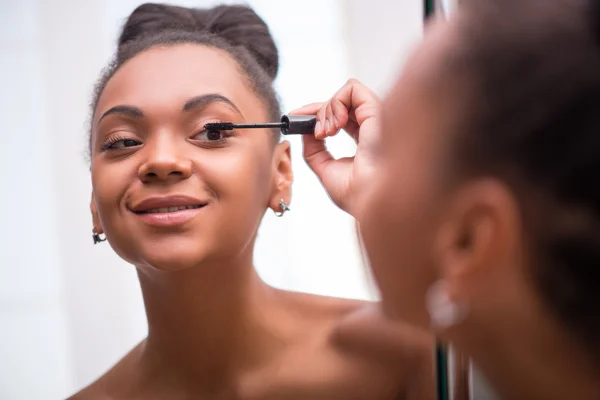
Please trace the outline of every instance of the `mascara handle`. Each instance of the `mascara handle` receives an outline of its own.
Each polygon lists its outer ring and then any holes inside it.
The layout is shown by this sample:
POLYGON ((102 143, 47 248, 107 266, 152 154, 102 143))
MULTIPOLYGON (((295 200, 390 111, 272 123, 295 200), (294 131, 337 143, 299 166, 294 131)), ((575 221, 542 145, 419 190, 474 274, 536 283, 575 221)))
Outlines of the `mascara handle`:
POLYGON ((303 135, 308 134, 314 134, 316 123, 316 116, 312 115, 283 115, 281 119, 282 126, 281 129, 282 134, 286 135, 297 134, 303 135))

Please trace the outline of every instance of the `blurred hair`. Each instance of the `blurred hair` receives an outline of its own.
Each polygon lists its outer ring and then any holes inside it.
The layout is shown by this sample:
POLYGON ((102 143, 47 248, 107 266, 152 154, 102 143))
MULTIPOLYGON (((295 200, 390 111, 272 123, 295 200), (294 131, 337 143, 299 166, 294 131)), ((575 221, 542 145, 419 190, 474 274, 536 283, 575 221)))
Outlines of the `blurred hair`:
POLYGON ((463 122, 456 144, 455 159, 461 172, 468 177, 487 175, 499 177, 512 187, 520 202, 528 241, 532 250, 531 278, 547 306, 573 332, 600 355, 600 197, 600 185, 597 180, 600 175, 600 2, 596 0, 472 0, 463 3, 458 27, 461 43, 447 61, 469 87, 463 122))

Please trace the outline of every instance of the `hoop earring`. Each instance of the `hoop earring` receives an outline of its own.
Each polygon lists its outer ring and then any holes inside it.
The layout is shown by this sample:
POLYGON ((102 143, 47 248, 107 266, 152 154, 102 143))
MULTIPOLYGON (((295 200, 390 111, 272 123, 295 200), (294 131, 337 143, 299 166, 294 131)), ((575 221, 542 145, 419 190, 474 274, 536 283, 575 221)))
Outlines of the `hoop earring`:
POLYGON ((445 281, 438 281, 431 285, 426 294, 426 307, 430 316, 431 326, 438 329, 445 329, 458 324, 464 320, 468 314, 468 308, 466 303, 460 303, 451 299, 448 293, 445 281))
POLYGON ((282 217, 286 212, 291 211, 289 205, 285 203, 283 199, 280 199, 279 204, 280 211, 274 211, 274 214, 278 217, 282 217))
POLYGON ((93 235, 92 236, 94 245, 106 241, 106 236, 102 237, 101 234, 97 233, 94 229, 93 231, 93 235))

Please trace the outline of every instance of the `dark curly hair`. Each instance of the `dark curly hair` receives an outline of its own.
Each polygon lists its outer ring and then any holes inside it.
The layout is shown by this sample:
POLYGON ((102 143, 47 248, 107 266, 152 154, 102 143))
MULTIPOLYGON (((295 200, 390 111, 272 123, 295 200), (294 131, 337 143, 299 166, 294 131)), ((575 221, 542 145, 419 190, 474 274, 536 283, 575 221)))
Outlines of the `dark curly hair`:
MULTIPOLYGON (((161 4, 146 3, 136 8, 128 18, 119 37, 117 51, 113 60, 103 72, 95 88, 91 105, 92 120, 100 96, 108 81, 123 64, 141 52, 160 45, 171 45, 185 43, 195 43, 224 50, 235 60, 246 77, 251 88, 264 102, 272 120, 279 120, 281 111, 278 98, 273 88, 273 81, 277 75, 279 64, 278 50, 266 23, 249 7, 241 5, 222 5, 207 9, 188 8, 161 4)), ((89 143, 91 147, 91 126, 89 143)))

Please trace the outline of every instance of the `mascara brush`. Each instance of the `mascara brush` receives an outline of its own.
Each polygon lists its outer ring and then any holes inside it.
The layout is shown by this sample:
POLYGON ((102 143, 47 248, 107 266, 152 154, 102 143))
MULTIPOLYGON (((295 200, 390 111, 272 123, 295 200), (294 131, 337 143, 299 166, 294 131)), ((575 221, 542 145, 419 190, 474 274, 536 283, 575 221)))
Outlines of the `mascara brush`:
POLYGON ((209 123, 205 125, 205 129, 209 131, 228 131, 236 129, 250 129, 279 128, 282 134, 286 135, 297 134, 301 135, 310 134, 314 134, 314 131, 316 123, 316 116, 308 115, 283 115, 280 122, 255 123, 243 124, 236 124, 229 122, 209 123))

